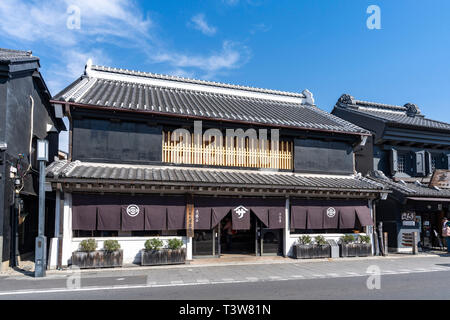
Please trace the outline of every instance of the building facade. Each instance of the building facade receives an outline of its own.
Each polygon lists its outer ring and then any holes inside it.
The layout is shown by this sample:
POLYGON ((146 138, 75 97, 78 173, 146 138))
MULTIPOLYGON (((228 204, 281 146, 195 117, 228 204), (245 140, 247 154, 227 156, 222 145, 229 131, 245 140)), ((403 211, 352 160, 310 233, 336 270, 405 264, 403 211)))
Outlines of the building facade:
POLYGON ((420 247, 425 248, 442 247, 442 240, 440 236, 442 228, 442 218, 450 216, 450 186, 449 182, 450 158, 450 124, 426 118, 416 105, 409 103, 402 106, 389 105, 358 100, 349 95, 342 95, 331 113, 339 117, 371 131, 372 135, 368 140, 365 146, 358 149, 356 153, 356 168, 365 175, 367 174, 374 180, 384 184, 393 191, 386 200, 377 204, 376 216, 378 221, 382 221, 385 229, 389 234, 389 246, 399 251, 410 251, 412 242, 412 232, 417 232, 421 235, 418 240, 420 247))
MULTIPOLYGON (((39 71, 39 58, 34 56, 29 52, 4 49, 0 49, 0 247, 1 267, 5 268, 16 263, 20 254, 34 251, 34 242, 37 234, 38 180, 39 169, 35 159, 36 140, 46 138, 49 142, 49 154, 51 159, 58 154, 59 131, 66 129, 61 119, 55 116, 55 112, 50 102, 51 96, 39 71)), ((54 200, 48 202, 49 227, 53 224, 54 200)))
POLYGON ((271 255, 290 255, 291 247, 300 234, 324 234, 330 239, 352 232, 373 233, 372 201, 387 191, 381 184, 362 177, 355 172, 354 148, 366 141, 370 132, 316 108, 311 92, 292 93, 95 66, 88 62, 85 72, 81 77, 52 99, 52 104, 64 109, 70 123, 69 159, 55 162, 47 168, 47 178, 61 203, 56 214, 61 222, 62 251, 55 250, 49 266, 67 265, 83 239, 95 237, 100 247, 105 239, 117 239, 124 249, 124 263, 138 263, 145 240, 157 237, 164 240, 175 237, 182 239, 187 249, 187 258, 218 257, 228 254, 271 255), (231 244, 226 242, 224 228, 227 222, 231 223, 233 231, 231 244))

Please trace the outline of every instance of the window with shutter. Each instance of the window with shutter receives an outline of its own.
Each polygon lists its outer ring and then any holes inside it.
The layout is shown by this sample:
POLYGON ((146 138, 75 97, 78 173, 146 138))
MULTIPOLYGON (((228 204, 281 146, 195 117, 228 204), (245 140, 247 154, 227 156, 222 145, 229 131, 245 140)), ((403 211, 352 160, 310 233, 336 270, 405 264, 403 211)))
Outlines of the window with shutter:
POLYGON ((432 156, 432 155, 429 151, 425 152, 426 160, 426 170, 427 174, 429 174, 433 172, 436 168, 436 158, 432 156))
POLYGON ((394 175, 398 172, 398 154, 396 149, 392 149, 391 152, 391 174, 394 175))
POLYGON ((446 154, 447 160, 447 169, 450 170, 450 154, 446 154))
POLYGON ((425 151, 420 151, 415 153, 416 157, 416 174, 419 175, 425 175, 425 151))

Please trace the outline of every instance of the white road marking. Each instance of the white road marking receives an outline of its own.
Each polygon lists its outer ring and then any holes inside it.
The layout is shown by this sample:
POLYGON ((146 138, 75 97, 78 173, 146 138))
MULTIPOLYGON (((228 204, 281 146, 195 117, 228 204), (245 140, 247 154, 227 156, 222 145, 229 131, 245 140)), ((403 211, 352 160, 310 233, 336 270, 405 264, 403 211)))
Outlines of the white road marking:
POLYGON ((171 284, 182 284, 185 282, 178 280, 174 281, 171 281, 171 284))
POLYGON ((296 278, 304 278, 304 276, 302 275, 294 275, 291 277, 296 278))
POLYGON ((258 278, 254 277, 247 277, 245 278, 249 281, 258 281, 258 278))
POLYGON ((235 280, 231 278, 230 278, 223 278, 222 281, 226 282, 230 282, 235 280))
POLYGON ((122 281, 126 279, 124 278, 120 278, 116 279, 118 281, 122 281))
POLYGON ((208 283, 211 281, 207 279, 199 279, 198 278, 197 283, 208 283))
POLYGON ((339 277, 339 274, 335 273, 327 273, 327 276, 332 277, 339 277))

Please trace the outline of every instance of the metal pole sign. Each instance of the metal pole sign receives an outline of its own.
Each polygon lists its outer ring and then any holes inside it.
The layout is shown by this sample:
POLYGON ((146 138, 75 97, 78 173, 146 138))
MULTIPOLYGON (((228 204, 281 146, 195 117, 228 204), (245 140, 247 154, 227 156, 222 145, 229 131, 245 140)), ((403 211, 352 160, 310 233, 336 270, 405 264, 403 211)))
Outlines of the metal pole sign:
POLYGON ((45 164, 48 160, 48 142, 45 140, 38 140, 37 145, 37 159, 39 162, 39 216, 38 237, 36 238, 35 255, 35 277, 45 277, 46 273, 47 261, 47 240, 45 236, 45 164))

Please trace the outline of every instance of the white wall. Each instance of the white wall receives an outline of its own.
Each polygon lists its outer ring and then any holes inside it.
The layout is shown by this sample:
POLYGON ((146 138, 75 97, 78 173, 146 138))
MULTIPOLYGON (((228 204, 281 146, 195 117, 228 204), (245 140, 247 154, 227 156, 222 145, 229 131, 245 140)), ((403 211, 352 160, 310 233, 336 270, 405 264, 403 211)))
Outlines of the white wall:
MULTIPOLYGON (((126 264, 132 264, 130 263, 140 264, 141 260, 140 250, 144 249, 144 245, 147 239, 157 238, 163 241, 166 246, 169 239, 176 238, 182 240, 186 249, 187 245, 187 238, 179 236, 162 236, 160 237, 115 237, 95 238, 97 242, 97 250, 103 249, 103 244, 105 240, 117 240, 119 243, 123 252, 123 263, 126 264)), ((73 238, 71 244, 70 249, 70 257, 73 252, 78 250, 80 242, 90 238, 73 238)), ((62 261, 68 263, 69 263, 70 261, 62 261)), ((67 252, 65 256, 69 256, 67 252)))

